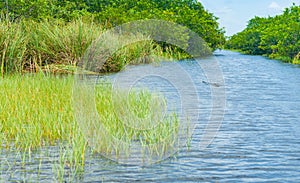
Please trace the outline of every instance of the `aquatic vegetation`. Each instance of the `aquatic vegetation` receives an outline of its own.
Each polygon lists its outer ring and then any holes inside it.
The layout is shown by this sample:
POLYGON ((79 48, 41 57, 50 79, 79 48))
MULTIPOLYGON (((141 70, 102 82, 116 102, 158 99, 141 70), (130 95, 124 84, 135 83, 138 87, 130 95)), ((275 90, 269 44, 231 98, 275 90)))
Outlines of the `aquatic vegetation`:
MULTIPOLYGON (((113 154, 117 154, 123 151, 122 148, 129 150, 128 149, 132 142, 139 143, 142 148, 146 149, 152 153, 156 153, 157 156, 162 156, 169 151, 174 150, 177 146, 177 136, 179 128, 179 121, 176 114, 166 114, 166 104, 163 97, 152 94, 148 91, 143 90, 139 91, 131 91, 128 93, 124 91, 112 90, 112 87, 105 88, 101 87, 101 88, 96 89, 96 97, 97 101, 96 106, 99 113, 100 120, 99 121, 103 126, 99 128, 103 133, 103 130, 110 135, 110 136, 116 144, 122 144, 121 148, 116 147, 113 149, 106 148, 110 146, 104 146, 100 143, 97 149, 109 155, 114 150, 113 154), (163 144, 164 148, 160 148, 163 144)), ((97 135, 102 133, 96 133, 97 135)), ((104 138, 100 136, 102 140, 104 138)))
MULTIPOLYGON (((67 160, 70 164, 74 164, 80 166, 84 165, 85 152, 89 143, 97 143, 97 147, 93 150, 104 154, 114 154, 123 153, 132 143, 139 142, 142 147, 148 148, 148 151, 157 156, 162 155, 176 147, 179 125, 179 121, 176 114, 172 114, 166 115, 163 110, 165 106, 164 99, 153 94, 145 90, 133 90, 126 96, 124 92, 112 89, 111 85, 107 84, 100 84, 95 86, 96 96, 95 94, 96 108, 99 118, 99 123, 93 124, 95 128, 91 128, 87 131, 82 130, 74 116, 74 105, 72 97, 72 93, 74 82, 73 76, 53 76, 40 74, 31 74, 7 76, 0 80, 0 99, 1 103, 0 108, 1 113, 0 116, 1 147, 6 149, 15 148, 26 152, 34 150, 44 146, 53 145, 62 145, 68 152, 67 160), (89 142, 86 137, 90 137, 91 134, 95 142, 89 142), (116 96, 113 100, 112 96, 116 96)), ((85 125, 89 126, 88 118, 85 125)))
POLYGON ((294 57, 293 62, 293 64, 300 64, 300 52, 294 57))
MULTIPOLYGON (((90 45, 94 41, 104 32, 106 28, 100 24, 90 20, 77 19, 71 22, 64 22, 60 20, 54 20, 50 21, 46 20, 39 22, 31 20, 21 20, 17 23, 6 21, 0 21, 0 69, 2 77, 7 73, 36 72, 40 71, 56 73, 73 73, 85 52, 90 45)), ((153 62, 153 59, 146 59, 147 57, 151 58, 153 55, 161 57, 172 58, 178 58, 188 56, 176 50, 168 49, 165 52, 160 45, 149 39, 147 40, 141 38, 142 35, 128 37, 127 39, 137 39, 136 43, 124 46, 110 55, 103 66, 99 71, 102 72, 116 72, 122 70, 126 65, 131 64, 148 63, 153 62), (139 40, 146 40, 144 41, 137 41, 139 40)), ((116 44, 119 41, 115 40, 116 44)))
POLYGON ((193 0, 184 1, 174 0, 169 2, 151 1, 143 1, 137 4, 135 1, 117 1, 108 0, 104 3, 100 3, 95 1, 84 1, 80 2, 68 1, 33 0, 29 3, 18 0, 11 0, 0 3, 0 66, 2 77, 5 73, 46 70, 53 72, 73 72, 69 68, 77 65, 84 53, 91 43, 107 30, 122 24, 143 19, 151 19, 162 20, 182 25, 193 32, 207 43, 200 46, 199 42, 194 45, 191 44, 195 38, 194 34, 188 33, 184 30, 169 28, 171 29, 161 30, 153 28, 159 32, 160 36, 172 40, 172 37, 177 38, 177 41, 183 42, 185 46, 178 48, 178 44, 172 45, 152 37, 151 41, 138 42, 120 50, 109 58, 101 71, 103 72, 115 72, 119 71, 127 64, 131 64, 144 63, 142 58, 153 55, 154 52, 156 56, 165 56, 178 59, 192 58, 183 50, 192 50, 196 47, 206 46, 202 53, 199 53, 199 57, 211 54, 211 51, 221 47, 225 43, 224 30, 220 28, 216 17, 211 13, 205 10, 201 3, 193 0), (152 9, 150 14, 148 9, 152 9))
POLYGON ((0 69, 2 77, 5 73, 12 71, 21 72, 23 69, 23 58, 25 57, 26 47, 28 40, 25 33, 22 30, 22 25, 20 24, 12 24, 9 22, 0 22, 0 69))
POLYGON ((72 77, 66 77, 62 78, 54 77, 45 77, 41 74, 36 75, 22 75, 7 76, 3 79, 0 80, 1 106, 0 104, 2 133, 7 139, 14 140, 14 144, 16 147, 27 148, 33 148, 47 144, 53 144, 57 140, 67 139, 69 135, 71 135, 74 130, 72 126, 74 124, 73 111, 70 99, 72 95, 70 91, 72 84, 72 77))

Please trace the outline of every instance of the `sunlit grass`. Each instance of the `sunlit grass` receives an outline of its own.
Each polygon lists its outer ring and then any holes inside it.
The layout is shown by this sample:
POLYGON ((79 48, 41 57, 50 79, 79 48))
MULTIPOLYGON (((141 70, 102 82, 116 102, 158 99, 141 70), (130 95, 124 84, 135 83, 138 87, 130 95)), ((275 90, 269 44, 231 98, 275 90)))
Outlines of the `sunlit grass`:
POLYGON ((89 143, 85 137, 90 133, 97 136, 93 143, 97 143, 97 148, 93 149, 100 153, 108 154, 113 153, 117 154, 130 146, 131 143, 139 142, 143 147, 147 147, 152 153, 163 154, 176 145, 176 135, 178 131, 179 120, 175 114, 164 116, 164 110, 165 104, 164 99, 145 90, 141 91, 135 90, 131 91, 128 95, 122 91, 113 90, 111 84, 100 84, 95 87, 96 110, 99 116, 99 124, 92 124, 97 127, 83 134, 81 129, 74 116, 74 104, 72 100, 72 95, 74 83, 74 76, 50 76, 39 73, 39 74, 14 75, 6 76, 0 80, 0 138, 1 148, 12 149, 18 149, 22 151, 28 152, 43 146, 54 145, 62 145, 68 154, 62 162, 79 166, 84 166, 85 153, 89 143), (101 131, 105 128, 105 132, 101 131))
POLYGON ((16 147, 27 148, 33 148, 47 144, 52 144, 59 140, 68 139, 74 132, 74 123, 73 111, 71 103, 71 89, 73 81, 71 77, 65 77, 61 78, 55 77, 45 77, 41 74, 33 76, 29 75, 20 76, 22 75, 7 76, 3 79, 0 80, 0 99, 1 103, 0 108, 1 114, 0 118, 2 129, 1 131, 7 139, 13 139, 13 142, 16 147))
POLYGON ((293 62, 293 64, 300 64, 300 52, 294 57, 293 62))
MULTIPOLYGON (((71 22, 66 22, 59 20, 45 20, 38 22, 31 20, 21 20, 18 22, 0 21, 0 69, 2 77, 8 73, 22 72, 26 71, 37 72, 41 70, 56 73, 74 73, 74 69, 78 64, 91 44, 107 31, 106 27, 101 24, 93 22, 93 20, 86 20, 78 19, 71 22)), ((109 56, 100 70, 102 72, 116 72, 122 70, 126 65, 131 64, 149 63, 154 60, 150 58, 154 55, 161 57, 180 59, 188 57, 179 50, 168 48, 163 49, 159 44, 152 40, 146 39, 148 35, 132 35, 125 39, 137 41, 129 45, 122 45, 110 55, 109 56)), ((121 41, 116 36, 115 40, 104 44, 110 45, 113 41, 114 45, 121 41)), ((97 50, 102 48, 96 47, 97 50)))
POLYGON ((96 97, 97 101, 96 106, 100 116, 99 122, 103 125, 96 134, 98 135, 96 138, 100 137, 103 142, 104 137, 100 135, 107 136, 109 133, 108 143, 114 142, 114 144, 105 145, 100 143, 96 148, 107 154, 113 153, 118 155, 119 151, 123 151, 122 149, 128 149, 132 142, 138 142, 142 148, 146 148, 151 153, 156 153, 156 155, 163 155, 176 146, 177 135, 179 126, 179 121, 175 114, 166 114, 166 106, 165 99, 161 96, 153 94, 146 90, 135 90, 131 91, 113 90, 112 85, 106 86, 98 86, 96 89, 96 97), (161 149, 161 145, 165 145, 165 149, 161 149), (118 147, 115 144, 120 144, 121 142, 122 146, 118 147), (109 146, 115 146, 110 150, 109 146))
POLYGON ((28 42, 28 39, 25 32, 21 30, 23 29, 21 24, 13 24, 9 22, 0 22, 0 68, 2 77, 5 73, 12 71, 21 72, 23 68, 23 57, 24 59, 26 50, 26 46, 28 42))

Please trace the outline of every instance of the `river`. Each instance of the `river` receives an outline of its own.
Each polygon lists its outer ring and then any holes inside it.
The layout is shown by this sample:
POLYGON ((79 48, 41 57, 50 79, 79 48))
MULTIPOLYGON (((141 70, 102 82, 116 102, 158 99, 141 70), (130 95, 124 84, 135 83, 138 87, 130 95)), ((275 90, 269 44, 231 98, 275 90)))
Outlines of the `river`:
MULTIPOLYGON (((201 110, 189 150, 183 149, 169 158, 147 166, 128 165, 120 164, 105 158, 98 154, 87 157, 83 175, 73 177, 65 170, 65 179, 81 182, 131 182, 135 181, 148 182, 300 182, 300 67, 265 58, 261 56, 251 56, 229 51, 216 51, 214 58, 218 61, 224 81, 221 86, 216 86, 208 84, 204 73, 199 71, 197 62, 205 62, 205 60, 191 62, 183 61, 179 63, 192 77, 192 81, 196 88, 200 103, 201 110), (204 126, 208 121, 212 106, 211 91, 213 87, 221 87, 225 88, 225 98, 226 104, 222 121, 212 142, 205 148, 199 148, 200 141, 204 126)), ((34 182, 39 181, 56 181, 53 162, 58 160, 59 149, 55 147, 47 147, 39 152, 33 153, 32 158, 25 167, 20 165, 22 154, 0 154, 1 163, 0 170, 0 182, 13 182, 27 180, 34 182), (38 176, 36 170, 41 167, 38 176)), ((175 87, 163 82, 152 81, 152 87, 170 88, 164 92, 169 93, 168 99, 173 101, 173 106, 177 105, 178 100, 175 87)), ((151 65, 134 66, 134 69, 160 67, 151 65)), ((163 73, 173 72, 167 66, 163 73)), ((175 63, 167 62, 162 64, 171 65, 175 63)), ((130 68, 123 72, 130 72, 130 68)), ((179 74, 178 81, 182 80, 179 74)))

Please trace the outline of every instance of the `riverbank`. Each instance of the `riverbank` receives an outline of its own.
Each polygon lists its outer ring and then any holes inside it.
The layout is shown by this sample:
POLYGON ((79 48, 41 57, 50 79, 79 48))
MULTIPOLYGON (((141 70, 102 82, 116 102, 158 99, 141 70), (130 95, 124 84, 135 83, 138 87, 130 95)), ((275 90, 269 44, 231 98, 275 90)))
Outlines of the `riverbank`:
MULTIPOLYGON (((108 0, 99 5, 98 2, 75 2, 73 1, 53 2, 49 0, 34 0, 29 3, 20 2, 16 1, 6 1, 0 5, 0 70, 3 78, 5 73, 24 72, 36 72, 40 71, 69 73, 79 62, 88 47, 106 31, 129 22, 133 22, 141 20, 161 20, 185 26, 195 33, 205 41, 210 50, 214 50, 222 46, 225 41, 223 29, 219 27, 216 17, 205 10, 200 2, 192 1, 174 1, 171 3, 142 1, 139 5, 134 1, 117 1, 108 0), (184 7, 181 12, 177 11, 177 7, 184 7), (206 34, 204 30, 209 30, 211 34, 206 34), (148 12, 149 8, 153 10, 151 13, 148 12)), ((121 48, 112 53, 101 68, 101 72, 116 72, 121 70, 125 65, 130 64, 134 60, 135 64, 146 61, 143 59, 137 60, 137 58, 145 58, 154 55, 159 57, 162 56, 167 58, 180 59, 191 57, 183 51, 193 38, 190 34, 175 28, 171 35, 177 38, 184 45, 180 49, 161 40, 147 39, 150 41, 138 41, 127 46, 121 45, 121 48)), ((145 38, 151 35, 132 35, 128 39, 145 38)), ((170 31, 160 31, 162 37, 168 38, 170 31)))
MULTIPOLYGON (((132 182, 136 181, 145 182, 191 182, 199 180, 205 182, 252 182, 269 182, 299 182, 300 154, 300 123, 296 123, 300 120, 299 110, 300 106, 300 70, 299 66, 288 64, 258 56, 245 55, 221 50, 216 57, 223 74, 226 86, 226 110, 221 127, 212 143, 206 149, 198 148, 203 139, 204 130, 209 120, 212 107, 211 92, 211 87, 200 82, 206 78, 202 71, 189 62, 179 62, 195 80, 195 86, 201 99, 199 117, 197 116, 197 127, 193 132, 190 149, 187 151, 183 148, 173 156, 158 163, 143 167, 116 163, 101 155, 86 148, 84 152, 84 166, 77 166, 82 168, 77 174, 71 160, 74 155, 80 158, 83 153, 73 150, 74 144, 68 146, 63 144, 56 146, 47 146, 26 152, 2 149, 0 156, 0 182, 100 182, 132 182)), ((166 91, 166 96, 176 97, 178 89, 162 82, 162 91, 166 91)), ((158 82, 147 82, 147 87, 157 87, 158 82)), ((152 69, 152 64, 142 66, 141 72, 148 68, 152 69)), ((171 74, 172 70, 165 66, 162 71, 171 74)), ((178 79, 184 87, 187 81, 178 79)), ((212 58, 206 58, 202 62, 209 62, 212 58)), ((178 64, 169 61, 167 65, 178 64)), ((77 134, 68 134, 72 137, 77 134)), ((179 104, 175 100, 174 105, 179 104)), ((160 78, 163 82, 165 78, 160 78)))
MULTIPOLYGON (((287 63, 295 64, 296 65, 300 65, 300 51, 293 59, 287 58, 280 56, 275 57, 273 56, 268 55, 264 54, 259 56, 267 57, 265 58, 281 61, 287 63)), ((244 51, 240 49, 224 49, 222 50, 236 52, 246 55, 253 55, 251 54, 250 54, 246 51, 244 51)))
MULTIPOLYGON (((73 73, 77 65, 80 61, 85 52, 92 42, 102 35, 107 30, 104 26, 91 20, 86 20, 78 19, 67 23, 59 20, 45 21, 38 22, 31 20, 23 20, 15 23, 7 21, 0 21, 0 49, 1 63, 0 67, 2 78, 6 74, 12 73, 37 72, 41 71, 51 73, 73 73)), ((179 59, 189 57, 185 54, 179 53, 179 50, 173 51, 173 49, 163 48, 156 42, 150 40, 148 41, 138 41, 134 44, 132 44, 115 51, 105 62, 100 72, 115 72, 119 71, 128 64, 135 64, 146 62, 142 59, 138 60, 137 58, 144 58, 154 55, 168 58, 179 59)), ((137 35, 126 38, 129 39, 142 39, 144 35, 137 35)), ((147 62, 152 62, 152 60, 147 60, 147 62)))

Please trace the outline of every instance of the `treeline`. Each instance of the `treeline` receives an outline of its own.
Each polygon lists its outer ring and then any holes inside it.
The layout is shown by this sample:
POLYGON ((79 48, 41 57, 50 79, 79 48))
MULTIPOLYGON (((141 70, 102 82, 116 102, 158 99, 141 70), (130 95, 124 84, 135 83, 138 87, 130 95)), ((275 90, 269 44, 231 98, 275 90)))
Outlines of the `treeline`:
POLYGON ((290 62, 296 64, 300 64, 300 6, 293 5, 292 7, 286 8, 283 14, 272 17, 263 18, 261 17, 256 17, 252 19, 248 22, 247 28, 241 32, 234 35, 228 40, 225 46, 228 49, 235 49, 243 52, 247 54, 260 55, 268 56, 270 58, 282 60, 286 62, 290 62))
MULTIPOLYGON (((118 25, 135 20, 146 19, 159 19, 173 22, 184 25, 196 33, 207 42, 208 46, 213 50, 221 47, 225 43, 224 30, 220 28, 216 17, 211 13, 205 10, 201 3, 196 0, 166 0, 162 1, 158 0, 90 0, 1 0, 0 27, 0 44, 1 72, 16 71, 22 70, 38 66, 45 66, 51 64, 70 64, 75 65, 94 37, 95 38, 105 30, 118 25), (89 31, 90 27, 95 27, 95 31, 98 35, 88 35, 94 31, 89 31), (48 43, 44 41, 52 41, 48 43)), ((153 42, 142 46, 135 46, 133 47, 146 49, 146 53, 140 50, 137 52, 146 55, 155 52, 178 52, 179 58, 186 57, 186 54, 179 53, 181 50, 166 44, 153 42)), ((115 63, 121 60, 112 62, 114 64, 106 64, 107 68, 103 71, 119 71, 125 63, 115 63)), ((187 36, 185 35, 173 35, 176 36, 187 36)), ((189 38, 183 37, 188 41, 189 38)))
POLYGON ((8 15, 11 19, 15 21, 21 17, 30 18, 37 20, 41 20, 46 18, 50 19, 52 18, 63 19, 66 21, 70 21, 83 16, 88 17, 92 17, 96 20, 107 26, 113 26, 134 20, 147 19, 161 19, 178 23, 186 26, 195 32, 207 42, 212 49, 220 48, 225 42, 223 29, 220 29, 215 16, 204 9, 201 3, 196 0, 138 0, 140 1, 134 0, 2 0, 2 7, 1 7, 3 14, 8 15))

